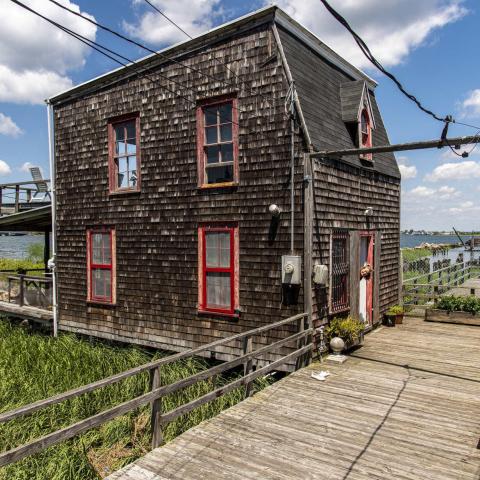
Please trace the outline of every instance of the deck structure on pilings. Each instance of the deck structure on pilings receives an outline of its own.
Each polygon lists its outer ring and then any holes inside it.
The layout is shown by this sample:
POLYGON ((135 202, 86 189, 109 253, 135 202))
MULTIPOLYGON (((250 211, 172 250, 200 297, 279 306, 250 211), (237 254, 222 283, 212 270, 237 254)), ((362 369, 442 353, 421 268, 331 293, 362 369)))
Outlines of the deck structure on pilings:
POLYGON ((336 366, 314 364, 291 375, 259 393, 181 435, 167 445, 154 450, 138 461, 111 475, 107 480, 214 479, 334 479, 471 480, 479 478, 480 467, 478 399, 480 395, 480 328, 458 325, 426 323, 422 319, 408 318, 403 325, 392 328, 383 327, 367 336, 365 346, 353 353, 345 364, 336 366), (330 371, 331 375, 324 383, 313 379, 310 374, 321 369, 330 371))

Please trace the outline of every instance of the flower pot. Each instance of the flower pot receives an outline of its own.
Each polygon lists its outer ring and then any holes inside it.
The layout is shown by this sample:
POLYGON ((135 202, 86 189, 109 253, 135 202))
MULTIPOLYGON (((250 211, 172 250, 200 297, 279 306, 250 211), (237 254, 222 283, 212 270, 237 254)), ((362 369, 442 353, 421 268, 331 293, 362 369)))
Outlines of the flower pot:
POLYGON ((404 314, 402 313, 403 314, 399 314, 395 315, 395 323, 396 325, 404 323, 403 322, 403 320, 404 314))

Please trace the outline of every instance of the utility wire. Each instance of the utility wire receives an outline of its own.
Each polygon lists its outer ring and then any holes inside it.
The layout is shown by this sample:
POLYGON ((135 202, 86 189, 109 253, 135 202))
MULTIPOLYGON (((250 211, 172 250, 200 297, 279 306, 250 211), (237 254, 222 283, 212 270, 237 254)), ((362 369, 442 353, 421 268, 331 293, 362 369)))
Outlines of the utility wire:
MULTIPOLYGON (((193 39, 193 37, 168 16, 149 0, 144 0, 148 5, 162 16, 169 22, 190 39, 193 39)), ((218 64, 222 66, 232 74, 236 78, 241 81, 241 80, 237 74, 224 63, 219 60, 218 58, 214 57, 214 59, 218 64)), ((269 103, 269 106, 271 106, 269 98, 265 96, 257 89, 256 93, 257 93, 265 100, 269 103)), ((251 86, 250 90, 252 91, 254 90, 251 86)))
POLYGON ((446 123, 447 119, 441 117, 423 106, 421 102, 412 94, 405 90, 402 84, 393 74, 386 70, 380 62, 374 57, 369 48, 362 38, 354 31, 345 18, 341 15, 329 4, 327 0, 320 0, 321 2, 333 17, 349 31, 365 56, 373 65, 394 82, 400 91, 410 100, 416 104, 418 108, 438 121, 446 123))
MULTIPOLYGON (((50 2, 78 17, 120 38, 159 57, 172 62, 213 80, 213 81, 218 82, 230 87, 237 87, 232 83, 218 78, 198 68, 188 65, 161 52, 152 49, 147 46, 128 37, 112 29, 89 18, 84 16, 80 13, 73 10, 55 0, 49 0, 50 2)), ((236 74, 225 65, 220 62, 223 65, 237 78, 239 78, 236 74)), ((270 100, 259 92, 256 92, 269 102, 270 100)))
MULTIPOLYGON (((10 0, 14 3, 41 18, 100 53, 115 62, 125 67, 134 71, 139 77, 143 76, 153 83, 159 84, 161 88, 164 88, 173 94, 182 98, 193 105, 197 106, 196 102, 181 94, 165 86, 160 84, 147 73, 147 69, 139 70, 135 67, 137 63, 117 53, 112 50, 77 33, 43 15, 19 1, 20 0, 10 0), (125 63, 112 56, 112 54, 131 63, 129 64, 125 63)), ((175 81, 164 75, 157 72, 159 76, 179 85, 183 88, 191 91, 196 94, 194 90, 184 85, 180 82, 175 81)), ((219 117, 221 119, 240 127, 240 125, 232 119, 230 119, 219 117)), ((250 129, 246 129, 248 133, 254 134, 259 132, 254 132, 250 129)))

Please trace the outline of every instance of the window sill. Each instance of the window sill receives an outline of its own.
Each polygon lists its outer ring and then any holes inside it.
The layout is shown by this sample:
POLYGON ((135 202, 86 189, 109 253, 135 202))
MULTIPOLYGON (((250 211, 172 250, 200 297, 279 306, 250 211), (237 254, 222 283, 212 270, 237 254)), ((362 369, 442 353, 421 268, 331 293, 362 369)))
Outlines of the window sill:
POLYGON ((228 313, 224 313, 216 311, 204 310, 198 309, 197 311, 197 315, 204 317, 205 316, 212 316, 217 318, 234 319, 239 319, 240 317, 240 312, 228 313))
POLYGON ((86 300, 87 306, 98 307, 102 307, 113 308, 117 307, 117 304, 115 303, 103 302, 99 300, 86 300))
POLYGON ((109 191, 109 196, 115 196, 134 195, 139 194, 141 193, 141 189, 123 189, 121 190, 109 191))
POLYGON ((226 188, 231 188, 238 187, 239 183, 237 182, 225 182, 225 183, 205 184, 198 186, 199 191, 200 190, 219 189, 226 188))

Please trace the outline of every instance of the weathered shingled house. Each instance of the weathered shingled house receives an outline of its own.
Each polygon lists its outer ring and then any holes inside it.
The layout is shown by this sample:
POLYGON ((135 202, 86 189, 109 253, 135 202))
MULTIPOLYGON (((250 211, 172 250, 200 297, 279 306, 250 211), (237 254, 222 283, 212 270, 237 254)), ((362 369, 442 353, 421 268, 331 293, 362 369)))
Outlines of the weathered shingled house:
MULTIPOLYGON (((139 61, 142 76, 131 68, 120 68, 51 98, 55 131, 58 322, 60 329, 178 351, 308 310, 317 324, 335 315, 350 313, 371 325, 377 323, 385 309, 398 299, 400 174, 393 154, 309 160, 305 153, 329 149, 388 144, 388 139, 374 94, 376 84, 277 7, 268 7, 139 61), (292 81, 296 92, 294 147, 294 207, 293 253, 301 258, 286 259, 296 267, 293 274, 282 274, 282 256, 291 253, 291 138, 287 99, 292 81), (279 206, 280 217, 272 216, 271 205, 279 206), (366 264, 374 269, 362 276, 361 269, 366 264), (319 284, 314 282, 325 272, 329 272, 319 284), (289 285, 297 277, 299 285, 289 285)), ((228 358, 229 350, 218 356, 228 358)))

